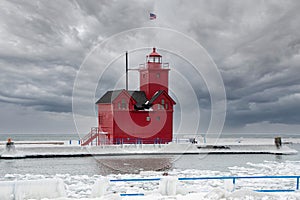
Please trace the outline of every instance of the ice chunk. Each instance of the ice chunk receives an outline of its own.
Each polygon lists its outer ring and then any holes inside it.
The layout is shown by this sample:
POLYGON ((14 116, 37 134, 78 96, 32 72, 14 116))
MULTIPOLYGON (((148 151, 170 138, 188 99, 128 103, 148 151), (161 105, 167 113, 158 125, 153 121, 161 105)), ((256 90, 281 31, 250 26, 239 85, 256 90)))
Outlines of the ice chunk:
POLYGON ((206 195, 205 195, 204 199, 214 200, 224 198, 226 196, 226 192, 223 190, 219 189, 215 189, 213 190, 206 195))
POLYGON ((176 190, 178 179, 177 177, 165 177, 161 179, 159 185, 159 190, 162 195, 166 195, 171 196, 176 195, 176 190))
POLYGON ((233 185, 233 180, 231 179, 225 179, 224 182, 224 189, 228 192, 233 192, 235 187, 234 183, 233 185))
POLYGON ((101 179, 96 180, 95 184, 93 185, 92 190, 91 197, 100 197, 105 195, 109 186, 109 179, 105 178, 101 178, 101 179))
POLYGON ((45 179, 43 180, 35 180, 13 181, 4 181, 0 182, 0 199, 3 200, 9 200, 13 199, 18 200, 27 199, 34 198, 32 199, 53 198, 64 197, 67 195, 66 194, 63 181, 60 179, 45 179))
POLYGON ((0 199, 5 200, 9 200, 14 199, 14 185, 9 182, 5 181, 6 182, 0 182, 0 199))

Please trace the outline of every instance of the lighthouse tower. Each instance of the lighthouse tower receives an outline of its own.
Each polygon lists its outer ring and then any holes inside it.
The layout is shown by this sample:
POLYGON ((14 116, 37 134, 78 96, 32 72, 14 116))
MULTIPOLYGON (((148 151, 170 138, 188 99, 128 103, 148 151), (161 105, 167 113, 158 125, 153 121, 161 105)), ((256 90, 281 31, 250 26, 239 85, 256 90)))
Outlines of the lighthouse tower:
POLYGON ((164 67, 162 63, 162 56, 156 52, 156 48, 153 48, 153 52, 148 55, 147 57, 147 61, 144 68, 140 68, 139 70, 140 74, 140 91, 144 91, 146 95, 147 99, 151 99, 157 91, 162 90, 164 90, 167 94, 168 92, 168 81, 169 67, 164 67))

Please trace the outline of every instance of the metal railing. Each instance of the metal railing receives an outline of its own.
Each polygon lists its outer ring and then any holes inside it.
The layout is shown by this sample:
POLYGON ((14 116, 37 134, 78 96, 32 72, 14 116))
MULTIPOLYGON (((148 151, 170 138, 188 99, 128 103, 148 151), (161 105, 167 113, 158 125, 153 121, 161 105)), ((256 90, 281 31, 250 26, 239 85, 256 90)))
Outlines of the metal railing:
MULTIPOLYGON (((233 187, 233 191, 234 191, 236 187, 237 180, 241 180, 243 179, 247 180, 258 179, 295 179, 295 189, 284 189, 286 188, 280 189, 261 189, 259 190, 255 189, 252 191, 259 192, 294 192, 299 190, 299 185, 300 175, 296 175, 292 176, 228 176, 208 177, 188 177, 178 178, 178 181, 189 181, 210 180, 232 180, 233 187)), ((160 178, 134 178, 130 179, 113 179, 109 181, 111 182, 146 182, 159 181, 162 179, 160 178)), ((122 193, 124 194, 120 194, 120 196, 141 196, 146 195, 143 193, 122 193)))
POLYGON ((99 132, 98 127, 92 127, 90 131, 87 135, 82 138, 80 143, 82 144, 80 145, 84 145, 83 146, 88 144, 94 140, 97 136, 99 132))
MULTIPOLYGON (((130 70, 133 70, 146 69, 148 65, 148 63, 142 63, 144 64, 139 64, 138 68, 132 69, 130 70)), ((163 68, 170 68, 169 63, 158 63, 162 65, 160 66, 163 68)))
POLYGON ((300 175, 298 176, 232 176, 214 177, 203 177, 185 178, 178 178, 179 181, 183 181, 200 180, 210 180, 217 179, 222 180, 231 179, 234 186, 236 185, 236 181, 239 179, 296 179, 296 186, 295 190, 286 189, 276 190, 256 190, 254 191, 261 192, 290 192, 294 191, 299 190, 299 181, 300 175))

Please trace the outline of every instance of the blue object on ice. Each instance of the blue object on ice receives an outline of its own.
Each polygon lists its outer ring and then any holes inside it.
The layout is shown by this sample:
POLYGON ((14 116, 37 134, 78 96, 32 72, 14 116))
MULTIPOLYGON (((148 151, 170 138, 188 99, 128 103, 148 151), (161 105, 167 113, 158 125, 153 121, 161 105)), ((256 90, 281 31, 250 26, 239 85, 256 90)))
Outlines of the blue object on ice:
POLYGON ((129 194, 123 193, 119 195, 122 196, 144 196, 144 194, 142 193, 135 193, 129 194))

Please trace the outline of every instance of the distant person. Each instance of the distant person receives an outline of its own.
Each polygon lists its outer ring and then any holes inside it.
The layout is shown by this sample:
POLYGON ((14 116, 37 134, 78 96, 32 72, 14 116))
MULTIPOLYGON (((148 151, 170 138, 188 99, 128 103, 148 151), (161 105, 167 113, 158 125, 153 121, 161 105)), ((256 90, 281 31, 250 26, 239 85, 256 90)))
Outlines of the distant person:
POLYGON ((8 138, 6 145, 6 150, 8 151, 15 150, 14 142, 12 142, 11 138, 8 138))
POLYGON ((197 144, 197 142, 196 138, 190 138, 190 142, 193 144, 197 144))
POLYGON ((281 137, 275 137, 275 144, 278 149, 281 148, 282 144, 281 137))

